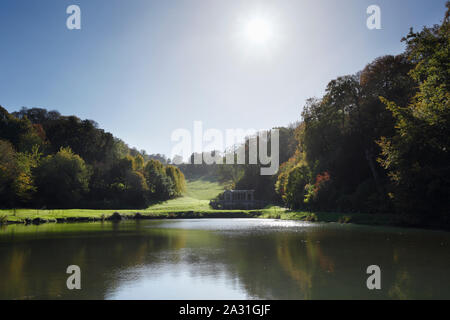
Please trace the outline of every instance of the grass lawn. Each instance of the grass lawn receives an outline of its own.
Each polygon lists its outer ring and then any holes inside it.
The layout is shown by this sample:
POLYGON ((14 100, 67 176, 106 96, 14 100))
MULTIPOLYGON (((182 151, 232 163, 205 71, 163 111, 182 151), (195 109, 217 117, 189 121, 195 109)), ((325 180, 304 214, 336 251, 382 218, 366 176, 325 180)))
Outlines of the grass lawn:
MULTIPOLYGON (((198 180, 187 181, 187 189, 184 196, 150 206, 146 209, 122 210, 100 210, 78 209, 50 210, 25 209, 9 210, 0 210, 0 223, 20 223, 38 218, 42 221, 52 222, 63 221, 73 221, 78 219, 95 220, 105 219, 117 212, 123 216, 133 216, 137 214, 151 218, 209 218, 234 218, 238 217, 243 218, 259 217, 259 218, 327 222, 349 223, 373 225, 418 226, 425 225, 423 219, 407 216, 386 214, 340 213, 329 213, 294 211, 288 211, 287 209, 275 206, 270 206, 261 210, 214 210, 209 207, 209 200, 215 198, 223 189, 222 185, 214 181, 198 179, 198 180)), ((450 225, 450 221, 446 221, 446 225, 450 225)), ((439 225, 433 226, 432 227, 440 227, 439 225)))
POLYGON ((93 221, 101 219, 106 219, 111 216, 116 212, 123 216, 133 216, 138 213, 143 216, 162 219, 167 218, 205 218, 209 217, 214 218, 248 218, 260 216, 264 212, 270 213, 274 209, 252 210, 216 210, 209 208, 209 200, 200 200, 188 197, 182 197, 151 206, 146 209, 124 210, 101 210, 79 209, 46 210, 26 209, 18 209, 14 212, 13 210, 0 210, 0 222, 17 223, 24 222, 28 219, 31 220, 38 218, 44 221, 40 222, 56 222, 60 219, 68 221, 72 219, 88 219, 93 221))
POLYGON ((222 192, 224 191, 224 186, 217 182, 206 180, 200 179, 195 180, 188 180, 186 185, 186 189, 185 196, 191 198, 202 200, 209 200, 213 199, 222 192))
POLYGON ((252 216, 256 212, 249 210, 214 210, 209 207, 209 200, 214 198, 225 189, 224 187, 216 181, 198 179, 198 180, 187 181, 187 189, 184 196, 179 198, 170 200, 150 206, 146 209, 107 210, 73 209, 59 209, 51 210, 29 209, 5 210, 0 210, 0 223, 5 222, 22 222, 28 219, 32 220, 38 218, 47 221, 56 221, 59 219, 78 219, 82 218, 95 220, 107 218, 116 212, 124 216, 132 216, 138 213, 145 216, 149 216, 157 218, 180 217, 186 216, 195 217, 216 216, 220 214, 230 213, 239 214, 243 216, 252 216))

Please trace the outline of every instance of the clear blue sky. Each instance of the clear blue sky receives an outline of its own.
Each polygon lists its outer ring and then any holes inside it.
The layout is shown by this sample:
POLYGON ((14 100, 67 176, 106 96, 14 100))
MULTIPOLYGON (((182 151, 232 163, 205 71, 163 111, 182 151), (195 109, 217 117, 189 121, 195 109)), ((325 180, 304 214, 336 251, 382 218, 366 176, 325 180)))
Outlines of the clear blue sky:
POLYGON ((302 107, 307 98, 321 95, 327 83, 338 76, 357 72, 373 59, 382 55, 399 53, 404 49, 400 40, 410 29, 441 22, 445 11, 445 0, 341 0, 279 0, 275 1, 229 0, 82 0, 39 0, 0 0, 0 104, 12 113, 23 106, 55 109, 66 115, 75 115, 97 121, 101 127, 133 146, 151 153, 169 153, 173 145, 170 140, 171 132, 179 127, 192 130, 193 120, 202 120, 205 128, 244 128, 267 129, 299 120, 302 107), (72 4, 80 5, 82 14, 82 29, 70 31, 66 27, 66 7, 72 4), (380 5, 382 12, 382 30, 368 30, 366 26, 366 8, 372 4, 380 5), (260 21, 256 32, 250 26, 255 20, 260 21))

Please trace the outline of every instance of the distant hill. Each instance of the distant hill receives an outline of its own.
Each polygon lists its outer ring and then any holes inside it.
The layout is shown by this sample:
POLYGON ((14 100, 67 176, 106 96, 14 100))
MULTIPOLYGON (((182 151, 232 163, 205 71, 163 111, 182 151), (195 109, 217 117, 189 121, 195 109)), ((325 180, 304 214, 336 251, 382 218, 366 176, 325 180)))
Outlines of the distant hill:
POLYGON ((217 181, 209 177, 201 178, 203 177, 198 177, 194 179, 188 180, 187 179, 186 186, 185 196, 196 199, 201 200, 209 200, 213 199, 222 192, 224 191, 224 185, 217 181))

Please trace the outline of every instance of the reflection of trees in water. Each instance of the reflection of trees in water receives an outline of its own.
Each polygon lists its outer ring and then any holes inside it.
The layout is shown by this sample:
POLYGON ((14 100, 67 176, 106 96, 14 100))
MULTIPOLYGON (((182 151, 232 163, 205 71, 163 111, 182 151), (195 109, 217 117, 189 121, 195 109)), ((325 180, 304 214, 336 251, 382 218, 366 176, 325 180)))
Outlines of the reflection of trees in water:
MULTIPOLYGON (((34 238, 27 234, 25 242, 18 237, 18 241, 0 243, 0 272, 2 276, 0 283, 0 299, 13 298, 17 299, 36 298, 90 298, 103 299, 105 291, 116 283, 118 272, 125 269, 152 263, 155 258, 155 254, 161 251, 184 247, 186 235, 162 229, 152 230, 150 237, 148 233, 132 233, 118 229, 113 224, 108 225, 109 232, 93 232, 81 237, 74 237, 67 235, 35 234, 34 238), (66 287, 66 280, 68 276, 65 272, 67 267, 72 264, 80 266, 82 274, 82 291, 69 291, 66 287)), ((102 226, 98 223, 99 231, 102 226)))
POLYGON ((312 241, 305 240, 304 235, 300 235, 287 231, 285 232, 266 232, 240 235, 239 232, 223 241, 225 253, 220 257, 230 274, 234 274, 239 278, 240 282, 250 296, 262 299, 305 299, 311 297, 310 291, 313 287, 313 278, 317 268, 323 268, 328 271, 334 268, 332 261, 321 252, 319 244, 312 241))
POLYGON ((325 256, 320 248, 319 242, 315 242, 309 235, 305 238, 307 239, 300 242, 305 246, 292 250, 291 241, 288 239, 282 239, 278 242, 277 255, 281 266, 297 284, 300 290, 301 295, 303 299, 312 299, 313 281, 313 277, 317 276, 318 270, 325 272, 334 272, 334 262, 329 257, 325 256))
MULTIPOLYGON (((33 236, 28 236, 23 240, 0 244, 1 255, 0 270, 3 276, 0 285, 0 298, 88 298, 103 299, 106 293, 112 291, 119 286, 124 279, 121 272, 137 270, 142 266, 147 268, 182 263, 189 266, 188 271, 191 276, 199 277, 225 273, 228 279, 243 286, 252 297, 275 298, 297 296, 298 289, 290 280, 292 275, 280 268, 278 260, 278 240, 271 234, 256 236, 240 236, 238 232, 231 235, 225 233, 197 230, 159 228, 145 229, 138 225, 131 230, 123 230, 123 226, 107 224, 99 225, 98 230, 94 229, 80 237, 74 237, 70 234, 37 233, 33 236), (66 290, 66 280, 68 276, 65 272, 67 266, 72 264, 80 265, 82 272, 82 291, 72 291, 66 290)), ((286 240, 281 247, 289 252, 290 241, 286 240)))
POLYGON ((231 264, 250 296, 263 298, 290 299, 410 299, 450 297, 450 288, 445 284, 450 283, 450 276, 446 271, 450 265, 450 253, 439 243, 449 243, 450 238, 448 234, 432 235, 412 232, 404 234, 390 230, 355 228, 349 230, 328 228, 322 229, 313 229, 300 233, 285 231, 270 233, 259 236, 242 237, 242 241, 231 240, 227 245, 231 264), (369 291, 366 286, 367 275, 366 268, 374 263, 380 265, 382 270, 382 291, 369 291))
POLYGON ((393 285, 392 286, 389 290, 389 296, 394 299, 399 299, 403 300, 412 298, 409 293, 410 291, 409 289, 411 285, 411 277, 410 277, 408 272, 406 271, 398 271, 396 274, 396 278, 393 285))
MULTIPOLYGON (((7 265, 3 266, 6 257, 2 257, 0 261, 0 274, 2 275, 2 279, 0 282, 0 290, 2 293, 5 289, 9 293, 16 289, 17 289, 20 296, 24 296, 28 293, 23 289, 26 289, 20 286, 25 268, 29 259, 30 254, 30 250, 24 250, 20 251, 13 251, 9 259, 10 263, 7 265), (5 285, 7 281, 9 284, 5 285)), ((0 297, 2 297, 1 292, 0 297)))
POLYGON ((230 249, 230 254, 236 254, 232 261, 240 261, 235 263, 240 279, 251 296, 267 299, 305 299, 320 298, 321 287, 329 285, 329 274, 334 272, 335 264, 334 260, 321 249, 320 242, 320 235, 313 232, 306 232, 298 233, 287 231, 281 232, 268 233, 258 236, 252 236, 245 238, 246 243, 239 246, 239 250, 230 249))
POLYGON ((447 271, 450 267, 450 261, 449 252, 444 245, 445 239, 439 239, 439 235, 435 234, 434 241, 417 242, 421 244, 420 251, 414 250, 414 245, 396 247, 393 251, 393 277, 391 286, 389 286, 388 295, 390 299, 430 299, 441 298, 450 299, 450 288, 448 285, 450 282, 450 276, 447 271))
POLYGON ((93 224, 86 226, 67 225, 67 233, 62 225, 59 232, 31 232, 25 235, 14 235, 14 241, 0 241, 0 299, 13 298, 55 298, 102 299, 129 279, 130 274, 136 272, 136 280, 140 279, 140 268, 151 273, 158 268, 170 268, 174 265, 185 267, 190 276, 196 277, 225 275, 232 286, 240 286, 250 297, 265 299, 381 298, 407 299, 411 298, 450 297, 450 292, 446 285, 450 275, 433 273, 433 270, 447 270, 450 262, 450 257, 444 246, 436 249, 436 244, 444 240, 433 238, 425 242, 418 235, 406 244, 400 235, 391 234, 388 242, 384 232, 377 233, 335 230, 331 228, 317 229, 312 228, 299 233, 287 230, 219 231, 168 228, 166 222, 117 223, 93 224), (382 269, 382 292, 370 292, 365 285, 367 277, 365 269, 370 264, 379 264, 382 269), (70 291, 66 289, 66 267, 72 264, 80 265, 82 272, 82 291, 70 291), (164 229, 159 227, 159 223, 165 223, 164 229))

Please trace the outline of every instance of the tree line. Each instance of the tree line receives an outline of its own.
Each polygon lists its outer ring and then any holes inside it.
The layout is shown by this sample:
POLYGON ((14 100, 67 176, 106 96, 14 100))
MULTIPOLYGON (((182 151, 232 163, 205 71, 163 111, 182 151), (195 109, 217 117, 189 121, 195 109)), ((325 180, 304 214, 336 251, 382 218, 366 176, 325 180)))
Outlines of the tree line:
POLYGON ((442 24, 424 28, 419 33, 412 30, 403 40, 407 45, 403 55, 378 57, 357 74, 337 78, 328 84, 325 95, 320 99, 310 99, 303 110, 301 123, 296 130, 298 145, 296 152, 281 168, 275 190, 290 208, 300 209, 377 212, 397 212, 441 215, 450 212, 450 130, 449 126, 450 114, 450 43, 449 22, 450 2, 448 2, 446 14, 442 24))
POLYGON ((339 77, 329 82, 323 97, 309 99, 306 103, 299 122, 287 128, 280 128, 280 170, 277 176, 260 176, 259 165, 215 165, 213 173, 203 165, 191 170, 185 164, 183 170, 212 175, 231 182, 231 187, 238 189, 254 189, 258 199, 281 203, 292 209, 348 212, 409 213, 442 215, 450 212, 450 131, 449 127, 450 113, 450 60, 449 29, 450 1, 442 24, 424 28, 419 33, 412 30, 403 40, 407 47, 403 54, 382 56, 369 63, 363 70, 355 74, 339 77))
POLYGON ((162 201, 179 196, 185 190, 185 179, 183 174, 177 167, 170 165, 170 161, 162 155, 150 155, 129 147, 123 141, 104 131, 93 120, 82 120, 74 116, 63 116, 58 112, 39 108, 25 109, 10 114, 6 109, 0 107, 0 207, 7 208, 23 207, 48 208, 143 208, 153 202, 162 201))

